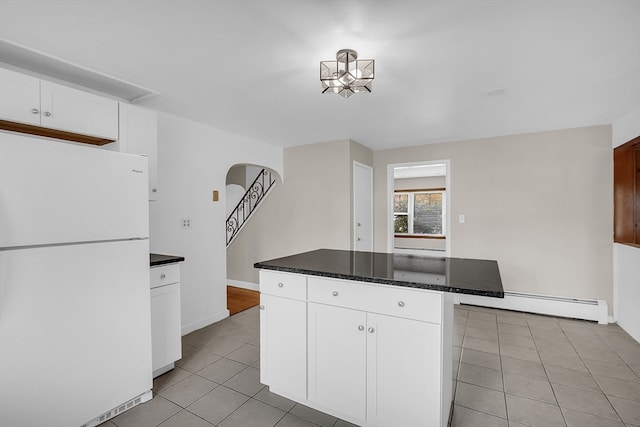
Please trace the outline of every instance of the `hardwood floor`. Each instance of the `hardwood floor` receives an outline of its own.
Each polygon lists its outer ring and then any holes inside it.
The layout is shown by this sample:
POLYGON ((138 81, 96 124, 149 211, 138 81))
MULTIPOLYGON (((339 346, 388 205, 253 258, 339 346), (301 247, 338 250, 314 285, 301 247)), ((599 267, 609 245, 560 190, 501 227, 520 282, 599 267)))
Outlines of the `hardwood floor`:
POLYGON ((260 300, 260 292, 231 286, 227 286, 227 306, 231 315, 232 315, 258 305, 260 300))

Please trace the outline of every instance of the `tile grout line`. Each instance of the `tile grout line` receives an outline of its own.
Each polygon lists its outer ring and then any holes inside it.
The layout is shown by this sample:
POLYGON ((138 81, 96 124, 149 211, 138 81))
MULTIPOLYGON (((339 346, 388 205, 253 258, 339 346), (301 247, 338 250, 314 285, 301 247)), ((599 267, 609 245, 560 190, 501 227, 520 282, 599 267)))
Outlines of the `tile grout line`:
MULTIPOLYGON (((593 373, 578 350, 573 343, 566 334, 563 328, 560 326, 563 333, 587 370, 591 377, 597 385, 599 390, 605 398, 611 407, 614 412, 618 417, 618 421, 623 423, 621 415, 615 407, 610 400, 608 395, 602 390, 602 386, 600 384, 595 378, 593 373)), ((617 354, 610 345, 609 343, 605 341, 608 347, 617 355, 617 354)), ((608 418, 601 415, 585 412, 595 416, 599 416, 604 418, 608 418)), ((621 358, 627 367, 629 368, 625 361, 621 358)), ((568 408, 574 410, 576 409, 568 408)), ((579 412, 584 412, 583 410, 579 412)), ((564 412, 563 415, 564 418, 564 412)))
MULTIPOLYGON (((534 335, 531 329, 531 325, 529 324, 529 320, 525 318, 528 327, 537 353, 548 383, 558 408, 563 421, 566 427, 568 424, 565 415, 560 405, 557 397, 556 392, 553 386, 547 370, 546 364, 545 364, 539 349, 538 344, 534 335)), ((561 330, 564 336, 564 332, 556 319, 556 323, 561 330)))

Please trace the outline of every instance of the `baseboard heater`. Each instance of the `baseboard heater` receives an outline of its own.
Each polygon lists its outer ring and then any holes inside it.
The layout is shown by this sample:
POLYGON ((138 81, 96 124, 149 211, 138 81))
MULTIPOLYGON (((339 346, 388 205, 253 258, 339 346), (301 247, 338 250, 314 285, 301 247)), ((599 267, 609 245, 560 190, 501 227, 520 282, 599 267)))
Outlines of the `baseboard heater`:
POLYGON ((563 297, 506 291, 504 293, 504 299, 484 297, 475 295, 455 294, 454 302, 464 304, 489 307, 517 311, 571 318, 594 321, 596 321, 600 324, 607 324, 609 321, 608 310, 608 303, 604 300, 597 300, 563 297))
POLYGON ((79 427, 93 427, 97 426, 118 415, 138 405, 146 402, 152 399, 152 391, 150 390, 120 405, 89 421, 81 426, 79 427))

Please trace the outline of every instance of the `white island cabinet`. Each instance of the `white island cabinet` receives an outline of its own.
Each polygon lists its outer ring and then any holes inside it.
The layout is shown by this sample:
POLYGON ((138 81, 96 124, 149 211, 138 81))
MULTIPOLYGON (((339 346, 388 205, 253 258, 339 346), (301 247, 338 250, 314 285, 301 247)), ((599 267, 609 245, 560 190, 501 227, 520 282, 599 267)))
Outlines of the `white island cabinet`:
POLYGON ((361 426, 397 427, 443 427, 447 425, 451 404, 452 370, 451 366, 453 307, 451 293, 320 277, 311 275, 283 273, 261 270, 262 309, 261 316, 261 380, 275 393, 361 426))
POLYGON ((261 382, 269 385, 283 395, 301 398, 306 398, 307 382, 307 351, 306 328, 307 314, 306 291, 306 280, 304 276, 261 271, 260 276, 260 322, 261 326, 260 343, 260 368, 261 382))

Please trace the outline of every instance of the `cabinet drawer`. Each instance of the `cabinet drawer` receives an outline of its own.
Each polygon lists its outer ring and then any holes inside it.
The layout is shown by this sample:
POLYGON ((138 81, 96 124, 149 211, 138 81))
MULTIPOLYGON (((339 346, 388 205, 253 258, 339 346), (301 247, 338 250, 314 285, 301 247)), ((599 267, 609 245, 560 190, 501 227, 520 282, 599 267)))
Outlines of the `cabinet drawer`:
POLYGON ((306 276, 261 270, 260 273, 260 292, 266 294, 301 300, 306 300, 307 294, 307 281, 306 276))
POLYGON ((419 290, 340 280, 315 277, 308 277, 308 301, 388 315, 440 324, 442 308, 442 295, 438 292, 423 290, 419 290))
POLYGON ((175 264, 163 265, 161 266, 151 267, 150 272, 151 280, 151 288, 162 286, 180 282, 180 273, 179 264, 175 264))

